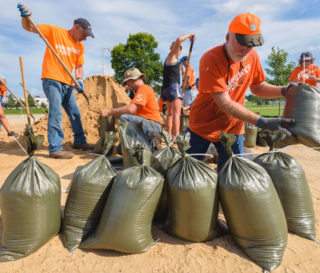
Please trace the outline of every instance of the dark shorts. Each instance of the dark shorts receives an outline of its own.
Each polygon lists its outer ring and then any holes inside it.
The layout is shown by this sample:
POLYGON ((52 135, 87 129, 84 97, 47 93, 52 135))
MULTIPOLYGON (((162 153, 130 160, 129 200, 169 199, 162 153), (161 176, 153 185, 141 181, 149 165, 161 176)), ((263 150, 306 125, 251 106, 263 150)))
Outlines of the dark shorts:
POLYGON ((161 99, 164 101, 172 102, 177 99, 182 99, 182 91, 179 83, 174 83, 169 86, 161 90, 161 99))

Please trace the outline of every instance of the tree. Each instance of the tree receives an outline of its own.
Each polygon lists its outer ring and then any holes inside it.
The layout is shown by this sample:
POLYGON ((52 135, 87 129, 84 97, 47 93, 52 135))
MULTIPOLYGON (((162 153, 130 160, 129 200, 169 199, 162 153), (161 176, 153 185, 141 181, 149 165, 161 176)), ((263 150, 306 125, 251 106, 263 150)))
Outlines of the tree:
POLYGON ((8 108, 13 108, 15 107, 16 101, 12 95, 10 94, 7 96, 8 100, 8 102, 4 105, 8 108))
POLYGON ((288 53, 283 50, 283 49, 272 47, 271 52, 267 59, 266 64, 270 66, 270 68, 265 68, 265 71, 272 77, 270 78, 267 77, 267 82, 274 85, 283 86, 288 84, 288 82, 291 72, 296 65, 295 62, 291 62, 287 64, 287 61, 288 53))
POLYGON ((32 108, 36 107, 36 105, 33 99, 29 93, 27 98, 28 100, 28 104, 30 108, 32 108))
POLYGON ((162 63, 160 59, 160 55, 154 52, 159 43, 155 39, 152 34, 141 32, 134 34, 130 34, 127 40, 126 44, 119 44, 111 50, 111 65, 115 72, 115 78, 118 82, 122 82, 124 78, 124 72, 128 69, 134 67, 138 68, 139 70, 147 76, 145 83, 151 85, 158 94, 160 91, 162 80, 162 63))

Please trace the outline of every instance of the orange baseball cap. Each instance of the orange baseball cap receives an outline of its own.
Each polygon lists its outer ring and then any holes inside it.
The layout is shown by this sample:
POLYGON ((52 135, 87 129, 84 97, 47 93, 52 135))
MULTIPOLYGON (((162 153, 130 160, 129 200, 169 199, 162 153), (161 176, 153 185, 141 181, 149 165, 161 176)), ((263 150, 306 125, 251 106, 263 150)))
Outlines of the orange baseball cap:
POLYGON ((232 21, 229 26, 229 32, 235 33, 238 43, 243 46, 251 46, 251 47, 263 45, 264 41, 263 37, 261 33, 260 25, 261 21, 260 18, 253 14, 249 13, 244 13, 236 16, 232 21))

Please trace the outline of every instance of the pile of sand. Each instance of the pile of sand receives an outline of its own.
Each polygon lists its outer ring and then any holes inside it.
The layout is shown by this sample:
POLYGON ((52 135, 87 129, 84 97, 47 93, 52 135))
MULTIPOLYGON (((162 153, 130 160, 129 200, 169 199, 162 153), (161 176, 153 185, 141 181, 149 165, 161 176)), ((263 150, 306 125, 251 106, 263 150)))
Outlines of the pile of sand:
MULTIPOLYGON (((92 144, 96 143, 99 138, 98 125, 98 121, 101 109, 109 109, 122 106, 130 103, 130 99, 127 95, 124 88, 116 82, 113 77, 109 76, 96 75, 96 76, 89 77, 84 80, 84 90, 90 101, 90 106, 81 94, 77 94, 77 101, 81 114, 82 124, 87 138, 87 142, 92 144)), ((64 143, 69 142, 73 142, 73 134, 70 122, 67 115, 63 110, 63 123, 62 123, 64 134, 64 143)), ((47 136, 47 117, 45 117, 36 122, 33 127, 36 135, 41 134, 45 136, 45 145, 48 145, 47 136)))

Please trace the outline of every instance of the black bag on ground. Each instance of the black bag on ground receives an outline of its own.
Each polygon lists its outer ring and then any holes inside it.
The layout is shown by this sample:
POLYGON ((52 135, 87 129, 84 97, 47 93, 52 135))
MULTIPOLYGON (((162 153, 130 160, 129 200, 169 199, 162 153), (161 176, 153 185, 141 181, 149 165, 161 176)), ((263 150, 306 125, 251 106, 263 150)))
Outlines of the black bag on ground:
POLYGON ((198 242, 210 240, 223 234, 218 222, 218 211, 217 180, 217 174, 215 170, 203 162, 196 159, 186 154, 186 150, 190 147, 189 142, 190 134, 188 133, 183 136, 179 135, 177 139, 178 146, 180 151, 184 156, 179 160, 167 171, 168 191, 168 216, 166 224, 166 230, 172 235, 185 240, 198 242))
MULTIPOLYGON (((100 137, 96 144, 94 145, 93 152, 99 154, 104 154, 105 146, 107 143, 109 137, 110 131, 115 132, 115 120, 113 116, 109 116, 106 118, 104 118, 100 116, 99 119, 98 124, 99 122, 99 137, 100 137)), ((111 147, 108 152, 106 156, 107 156, 111 155, 113 151, 113 147, 111 147)))
POLYGON ((283 116, 287 118, 291 118, 295 119, 295 124, 287 129, 297 138, 290 137, 286 137, 282 142, 275 143, 275 147, 283 147, 291 144, 300 143, 310 147, 320 147, 320 91, 316 88, 312 86, 301 84, 302 85, 292 86, 286 94, 286 103, 284 111, 283 116))
MULTIPOLYGON (((66 201, 62 229, 62 236, 65 247, 71 252, 78 248, 81 242, 96 229, 112 183, 113 179, 117 174, 105 155, 101 155, 82 167, 78 167, 74 175, 69 193, 66 201)), ((117 138, 113 132, 107 132, 105 136, 104 154, 107 154, 117 140, 117 138)))
POLYGON ((46 165, 40 162, 33 156, 34 150, 42 144, 43 140, 43 136, 34 136, 33 132, 31 127, 27 126, 24 134, 27 138, 28 152, 30 157, 18 165, 12 172, 5 181, 0 191, 0 204, 2 220, 2 235, 0 257, 0 261, 10 261, 22 258, 36 251, 59 232, 61 223, 61 205, 60 203, 61 189, 59 176, 50 168, 46 165))
MULTIPOLYGON (((160 174, 150 167, 145 165, 139 165, 127 169, 117 174, 114 181, 106 203, 103 210, 99 224, 95 232, 88 237, 79 247, 86 249, 108 249, 128 253, 141 253, 146 251, 155 243, 151 234, 151 230, 152 220, 159 200, 163 185, 163 178, 160 174)), ((143 159, 138 157, 138 162, 143 162, 143 159)), ((140 154, 135 153, 136 157, 140 154)))
POLYGON ((256 147, 257 138, 258 128, 255 126, 251 124, 245 123, 245 137, 244 146, 248 148, 251 148, 256 147))
MULTIPOLYGON (((275 188, 269 175, 261 166, 247 159, 235 156, 231 156, 222 169, 219 174, 219 188, 220 200, 225 217, 232 237, 235 242, 253 261, 264 269, 270 271, 277 267, 281 262, 287 243, 287 226, 284 212, 275 188)), ((220 140, 224 145, 229 155, 232 155, 231 147, 235 140, 234 136, 226 135, 222 133, 220 140), (230 137, 234 139, 231 142, 230 137)))
POLYGON ((141 165, 140 164, 135 155, 135 153, 139 153, 143 155, 139 156, 144 161, 140 163, 144 165, 150 166, 151 162, 151 157, 152 153, 151 151, 149 142, 142 129, 142 124, 133 122, 123 122, 119 121, 119 133, 121 145, 121 150, 123 158, 123 164, 124 168, 141 165))
MULTIPOLYGON (((287 154, 277 151, 275 152, 262 154, 256 157, 254 161, 265 169, 272 179, 277 191, 285 213, 287 221, 288 229, 291 232, 311 240, 315 240, 315 219, 311 195, 305 173, 302 167, 294 158, 287 154)), ((273 149, 273 141, 276 137, 276 133, 265 132, 265 137, 268 138, 269 147, 271 152, 273 149)))
POLYGON ((179 160, 182 156, 180 152, 174 147, 173 147, 168 134, 166 131, 162 131, 161 134, 164 138, 167 146, 161 150, 157 151, 152 154, 151 162, 151 166, 157 171, 163 175, 165 179, 163 189, 156 212, 154 217, 154 221, 162 225, 167 216, 168 207, 167 202, 167 188, 168 188, 166 176, 167 174, 167 170, 179 160))

